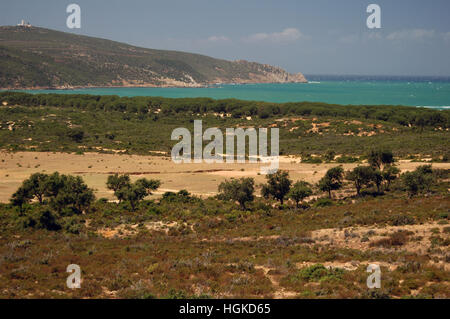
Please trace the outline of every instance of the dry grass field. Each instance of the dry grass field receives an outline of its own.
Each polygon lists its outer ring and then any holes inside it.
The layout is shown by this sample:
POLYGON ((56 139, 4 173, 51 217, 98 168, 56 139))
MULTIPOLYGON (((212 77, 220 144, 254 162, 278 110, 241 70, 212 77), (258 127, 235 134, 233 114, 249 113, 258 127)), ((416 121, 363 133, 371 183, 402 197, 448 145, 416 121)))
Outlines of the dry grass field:
MULTIPOLYGON (((254 177, 257 184, 265 181, 264 175, 259 174, 260 167, 268 164, 240 164, 236 163, 210 164, 203 163, 179 164, 174 164, 169 156, 149 156, 87 153, 80 155, 65 153, 37 152, 20 152, 12 153, 0 151, 0 202, 8 202, 9 198, 25 179, 35 172, 53 173, 57 171, 63 174, 77 175, 82 177, 88 185, 96 190, 96 197, 114 199, 113 193, 107 189, 105 184, 108 176, 115 173, 130 175, 132 180, 143 177, 161 180, 162 185, 154 195, 159 195, 167 191, 177 191, 184 189, 195 195, 203 197, 211 196, 216 194, 218 185, 227 178, 254 177)), ((280 156, 280 169, 287 170, 294 181, 301 179, 315 184, 325 173, 329 168, 340 165, 346 170, 353 168, 359 164, 340 164, 335 163, 319 164, 300 163, 300 158, 294 157, 280 156)), ((401 171, 411 171, 424 163, 401 160, 397 164, 401 171)), ((450 163, 433 163, 434 168, 450 169, 450 163)))

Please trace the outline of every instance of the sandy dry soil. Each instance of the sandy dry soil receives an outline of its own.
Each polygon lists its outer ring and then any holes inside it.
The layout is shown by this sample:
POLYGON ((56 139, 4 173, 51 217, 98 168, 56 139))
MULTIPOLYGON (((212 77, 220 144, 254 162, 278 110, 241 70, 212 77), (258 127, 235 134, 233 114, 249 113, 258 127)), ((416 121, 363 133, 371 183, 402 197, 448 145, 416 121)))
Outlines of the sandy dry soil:
MULTIPOLYGON (((436 233, 434 231, 439 230, 439 234, 445 238, 449 236, 442 231, 445 226, 434 222, 419 225, 389 226, 377 227, 376 225, 368 227, 364 227, 336 228, 316 230, 311 233, 311 239, 313 239, 315 244, 328 245, 339 248, 344 248, 357 249, 362 251, 373 250, 381 250, 406 251, 412 253, 416 253, 420 255, 427 254, 431 257, 439 257, 439 255, 429 255, 428 250, 431 246, 430 239, 436 233), (406 231, 411 232, 410 237, 416 239, 409 241, 404 245, 398 247, 390 248, 371 247, 370 242, 376 241, 398 231, 406 231), (371 237, 369 241, 361 241, 362 238, 367 236, 371 237)), ((268 265, 255 265, 255 269, 262 271, 264 275, 269 279, 274 289, 273 298, 277 299, 294 298, 298 296, 297 292, 288 290, 280 285, 280 280, 284 276, 283 272, 279 272, 276 267, 272 267, 268 265)), ((376 264, 391 271, 404 264, 400 262, 390 263, 374 259, 369 261, 361 262, 354 260, 345 262, 339 261, 321 262, 326 268, 342 268, 348 271, 352 271, 362 266, 365 268, 370 264, 376 264)), ((123 225, 110 229, 102 229, 97 232, 107 238, 130 236, 136 235, 138 225, 132 225, 127 228, 123 225)), ((275 240, 281 236, 276 235, 271 236, 251 237, 218 238, 204 239, 201 241, 243 241, 247 242, 265 240, 275 240)), ((149 231, 164 232, 168 233, 170 229, 179 226, 178 222, 166 223, 160 221, 145 223, 145 226, 149 231)), ((440 267, 446 270, 450 270, 450 264, 442 260, 442 258, 435 258, 437 260, 429 262, 435 266, 440 267)), ((295 264, 296 269, 300 269, 314 265, 316 262, 300 262, 295 264)), ((314 285, 318 283, 308 283, 314 285)), ((195 231, 191 226, 191 230, 195 231)))
MULTIPOLYGON (((437 234, 433 231, 439 230, 438 234, 444 238, 448 238, 448 234, 444 233, 443 230, 447 225, 441 225, 435 222, 417 225, 389 226, 354 227, 339 229, 335 228, 331 229, 320 229, 311 233, 311 237, 317 243, 334 246, 334 247, 355 249, 363 251, 385 249, 377 247, 370 247, 370 243, 385 238, 391 234, 400 231, 406 231, 411 232, 410 238, 414 239, 399 247, 387 248, 392 250, 407 251, 412 253, 416 253, 420 255, 428 255, 432 257, 435 255, 430 255, 428 251, 431 246, 431 238, 437 234), (369 241, 363 241, 364 236, 369 238, 369 241)), ((357 268, 358 264, 347 263, 340 265, 329 263, 324 266, 341 267, 350 270, 357 268)), ((442 261, 435 263, 443 267, 447 270, 450 270, 450 264, 442 261)), ((395 269, 397 265, 382 263, 373 261, 376 263, 381 264, 391 270, 395 269)))
MULTIPOLYGON (((208 196, 215 195, 220 182, 232 177, 254 177, 257 184, 264 182, 264 175, 259 175, 260 167, 268 164, 229 164, 225 163, 221 164, 176 164, 168 157, 87 153, 80 155, 61 153, 25 152, 9 153, 0 151, 0 202, 7 202, 12 194, 29 175, 36 172, 51 173, 57 171, 64 174, 70 174, 82 176, 89 186, 95 188, 97 196, 113 199, 113 194, 105 188, 105 184, 108 175, 113 173, 130 174, 133 179, 145 177, 158 179, 162 181, 162 185, 157 194, 169 191, 175 191, 186 189, 193 194, 201 196, 208 196)), ((318 181, 329 168, 339 164, 300 164, 300 159, 293 157, 280 157, 280 169, 288 170, 292 179, 297 180, 302 179, 314 183, 318 181)), ((398 167, 402 170, 412 170, 423 163, 412 163, 408 161, 401 161, 398 167)), ((450 164, 446 163, 432 165, 442 168, 450 168, 450 164)), ((343 164, 344 169, 352 169, 356 164, 343 164)))

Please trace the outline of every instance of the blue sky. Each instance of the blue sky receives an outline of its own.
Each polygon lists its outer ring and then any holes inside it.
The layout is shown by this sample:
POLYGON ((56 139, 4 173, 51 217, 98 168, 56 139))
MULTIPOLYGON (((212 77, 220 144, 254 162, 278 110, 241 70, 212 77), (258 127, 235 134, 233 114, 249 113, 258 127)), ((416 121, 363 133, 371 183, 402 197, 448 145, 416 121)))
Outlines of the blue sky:
POLYGON ((0 25, 15 25, 23 18, 35 25, 58 30, 105 38, 150 48, 178 50, 199 53, 230 60, 243 59, 281 66, 291 72, 301 72, 309 74, 423 75, 437 75, 450 76, 450 1, 446 0, 345 0, 341 1, 331 0, 169 0, 73 0, 69 1, 53 0, 1 0, 0 5, 0 25), (71 3, 79 4, 82 11, 81 29, 73 30, 66 28, 66 6, 71 3), (366 25, 366 8, 372 2, 381 6, 382 29, 368 29, 366 25))

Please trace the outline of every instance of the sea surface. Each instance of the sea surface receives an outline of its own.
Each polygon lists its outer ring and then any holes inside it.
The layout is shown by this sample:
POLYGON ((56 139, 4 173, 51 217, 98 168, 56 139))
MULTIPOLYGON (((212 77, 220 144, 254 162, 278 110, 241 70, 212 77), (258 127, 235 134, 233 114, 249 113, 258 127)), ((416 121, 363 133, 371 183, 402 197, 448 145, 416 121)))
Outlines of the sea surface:
POLYGON ((57 93, 132 96, 158 96, 174 98, 189 97, 208 97, 216 99, 222 99, 231 98, 272 102, 294 102, 303 101, 324 102, 333 104, 372 105, 397 105, 418 106, 441 109, 450 109, 450 77, 397 77, 391 76, 387 77, 375 76, 329 76, 305 75, 310 83, 262 84, 235 84, 219 85, 206 88, 95 88, 68 90, 39 90, 25 91, 32 93, 57 93))

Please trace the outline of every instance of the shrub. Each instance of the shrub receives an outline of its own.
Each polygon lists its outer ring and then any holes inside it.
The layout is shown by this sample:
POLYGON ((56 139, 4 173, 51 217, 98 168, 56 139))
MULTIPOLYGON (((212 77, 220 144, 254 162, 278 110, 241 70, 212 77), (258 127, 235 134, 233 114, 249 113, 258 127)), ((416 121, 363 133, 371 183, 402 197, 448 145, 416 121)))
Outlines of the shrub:
POLYGON ((359 161, 359 159, 355 157, 349 156, 345 156, 345 155, 340 157, 335 161, 338 163, 355 163, 359 161))
POLYGON ((314 204, 315 207, 324 207, 331 206, 333 205, 333 201, 329 198, 319 198, 314 204))
MULTIPOLYGON (((129 175, 120 175, 116 174, 108 176, 106 185, 108 189, 112 190, 116 194, 117 191, 122 188, 130 184, 130 179, 129 175)), ((118 197, 120 203, 122 199, 118 197)))
POLYGON ((36 198, 41 205, 45 195, 47 191, 47 181, 48 175, 40 173, 34 173, 29 178, 24 181, 21 186, 12 196, 12 201, 13 205, 21 206, 25 203, 30 201, 31 199, 36 198))
POLYGON ((51 231, 56 231, 61 229, 61 225, 57 221, 55 215, 47 208, 43 208, 41 209, 36 209, 35 211, 31 211, 27 212, 27 214, 22 216, 18 218, 18 222, 21 227, 24 228, 45 229, 51 231))
POLYGON ((165 192, 162 196, 161 200, 163 201, 170 202, 181 202, 185 203, 189 202, 192 198, 190 193, 188 191, 184 190, 180 190, 180 191, 176 193, 174 192, 165 192))
POLYGON ((324 156, 324 159, 328 162, 330 162, 334 160, 336 156, 336 155, 335 151, 329 150, 328 150, 324 156))
POLYGON ((413 217, 406 215, 395 215, 391 217, 391 223, 394 227, 395 226, 412 225, 415 224, 415 221, 413 217))
POLYGON ((68 131, 67 136, 74 141, 78 143, 81 143, 83 139, 85 134, 83 130, 79 129, 75 128, 77 129, 72 129, 68 131))
POLYGON ((80 221, 79 217, 75 216, 68 216, 70 217, 66 217, 62 218, 62 227, 67 233, 78 234, 83 230, 83 225, 80 221))
POLYGON ((372 247, 376 247, 374 246, 389 248, 393 246, 402 246, 408 242, 410 233, 405 231, 400 231, 390 234, 388 238, 384 238, 377 241, 371 242, 369 246, 372 247))
POLYGON ((377 289, 373 289, 371 290, 365 291, 362 297, 362 298, 369 299, 391 299, 390 295, 386 292, 382 290, 381 291, 377 289))
POLYGON ((165 299, 187 299, 188 297, 188 295, 182 290, 176 291, 178 290, 172 289, 170 289, 168 293, 164 298, 165 299))
POLYGON ((297 278, 304 281, 326 281, 332 279, 336 279, 340 280, 345 270, 338 268, 326 268, 321 263, 300 269, 297 275, 297 278))
POLYGON ((87 210, 94 201, 95 197, 92 189, 88 188, 88 187, 79 176, 76 177, 68 175, 61 175, 59 181, 57 182, 58 188, 52 197, 50 202, 52 207, 59 212, 65 211, 72 215, 72 213, 77 214, 81 214, 85 210, 87 210))
POLYGON ((319 164, 323 162, 319 157, 314 157, 308 156, 304 158, 302 158, 301 162, 304 163, 315 164, 319 164))

